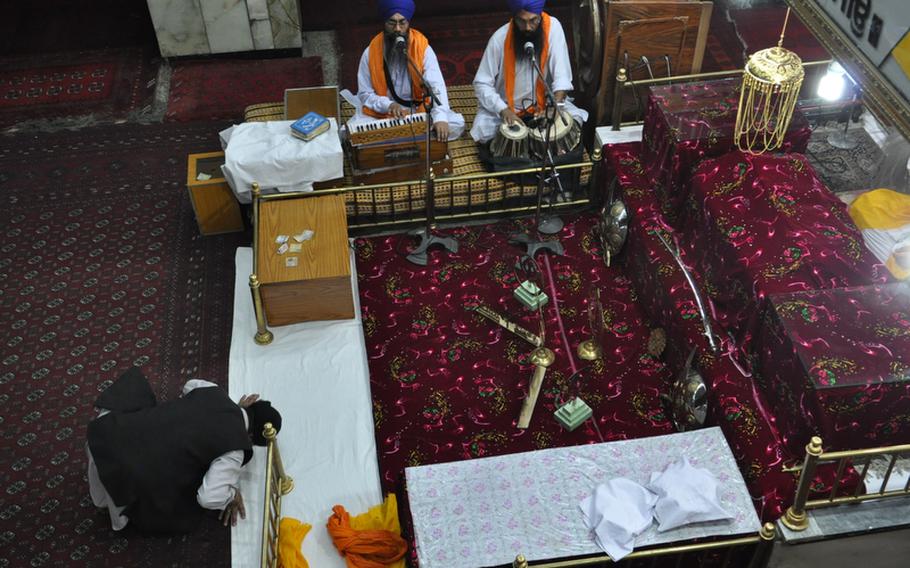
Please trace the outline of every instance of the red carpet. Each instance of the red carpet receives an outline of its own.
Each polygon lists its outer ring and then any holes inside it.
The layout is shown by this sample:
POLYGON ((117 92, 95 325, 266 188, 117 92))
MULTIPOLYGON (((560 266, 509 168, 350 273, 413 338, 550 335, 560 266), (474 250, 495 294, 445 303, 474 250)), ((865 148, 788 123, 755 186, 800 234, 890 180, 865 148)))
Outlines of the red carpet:
POLYGON ((187 121, 213 119, 241 120, 244 108, 249 105, 263 102, 282 101, 285 88, 316 86, 324 84, 321 57, 295 57, 282 59, 248 60, 214 60, 175 62, 171 80, 170 93, 165 119, 171 121, 187 121))
POLYGON ((159 399, 175 398, 186 379, 201 377, 226 385, 232 311, 234 250, 244 236, 199 237, 185 185, 186 153, 217 149, 217 131, 227 124, 213 123, 104 126, 71 132, 8 137, 0 147, 0 220, 5 240, 0 257, 0 342, 4 347, 0 373, 4 450, 0 454, 1 511, 0 566, 229 566, 229 531, 210 516, 195 534, 170 538, 140 536, 129 528, 117 533, 110 531, 108 514, 92 506, 86 481, 85 432, 97 394, 130 365, 139 365, 148 376, 159 399))
MULTIPOLYGON (((746 53, 750 55, 756 51, 776 46, 779 40, 781 30, 786 14, 786 6, 769 6, 729 11, 730 15, 734 22, 737 32, 742 39, 746 53)), ((830 56, 823 46, 817 41, 808 29, 795 15, 791 14, 786 31, 783 46, 799 55, 804 62, 826 59, 830 56)))
POLYGON ((127 114, 149 104, 154 93, 157 68, 140 48, 115 50, 7 57, 0 60, 0 127, 27 120, 85 115, 95 115, 100 118, 125 118, 127 114))
POLYGON ((648 333, 628 280, 618 267, 605 268, 593 235, 591 216, 568 221, 561 234, 567 255, 550 259, 561 314, 574 363, 583 373, 574 379, 570 357, 562 343, 552 293, 545 309, 547 345, 556 352, 556 360, 547 373, 529 430, 514 427, 533 369, 527 356, 533 347, 463 307, 482 302, 527 329, 536 330, 535 319, 511 295, 517 284, 513 267, 523 250, 507 243, 508 235, 521 228, 511 223, 452 230, 460 245, 457 255, 434 251, 426 268, 411 264, 399 253, 406 245, 399 235, 357 240, 357 269, 370 374, 381 481, 386 490, 392 490, 406 466, 454 461, 516 452, 670 433, 672 429, 657 395, 670 374, 662 362, 644 352, 648 333), (594 285, 604 290, 605 358, 589 364, 575 355, 578 343, 589 336, 585 303, 594 285), (572 432, 565 431, 552 416, 559 404, 577 394, 593 408, 597 424, 590 420, 572 432))

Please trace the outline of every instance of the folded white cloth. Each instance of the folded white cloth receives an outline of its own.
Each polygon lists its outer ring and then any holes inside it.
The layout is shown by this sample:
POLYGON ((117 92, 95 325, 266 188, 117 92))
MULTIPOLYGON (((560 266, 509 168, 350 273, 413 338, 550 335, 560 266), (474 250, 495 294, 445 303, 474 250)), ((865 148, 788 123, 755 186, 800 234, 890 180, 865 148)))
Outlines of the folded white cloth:
POLYGON ((654 509, 654 515, 658 523, 658 531, 666 531, 690 523, 713 521, 734 518, 721 505, 717 496, 717 480, 711 472, 705 469, 693 467, 686 458, 669 464, 663 472, 653 472, 647 488, 658 496, 654 509))
POLYGON ((656 495, 637 483, 625 478, 614 478, 604 484, 599 485, 592 496, 585 499, 580 503, 586 527, 594 532, 596 542, 614 561, 618 561, 633 551, 635 537, 651 526, 653 517, 652 511, 657 499, 656 495))

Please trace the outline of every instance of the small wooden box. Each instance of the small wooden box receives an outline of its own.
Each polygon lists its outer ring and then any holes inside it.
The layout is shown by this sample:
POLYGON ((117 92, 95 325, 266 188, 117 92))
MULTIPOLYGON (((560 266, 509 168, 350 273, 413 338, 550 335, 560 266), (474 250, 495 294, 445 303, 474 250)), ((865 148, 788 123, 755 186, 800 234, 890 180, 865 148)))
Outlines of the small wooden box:
POLYGON ((257 248, 256 273, 261 285, 261 292, 268 325, 279 326, 307 321, 349 319, 354 318, 354 308, 346 217, 343 195, 260 201, 257 228, 257 248), (275 241, 279 235, 289 236, 288 245, 297 243, 293 237, 307 229, 314 231, 312 238, 301 243, 301 252, 278 254, 279 244, 275 241), (288 258, 296 258, 297 266, 289 266, 288 258))
POLYGON ((200 233, 204 235, 211 235, 242 231, 244 227, 238 202, 223 176, 221 167, 224 163, 224 152, 195 153, 188 156, 187 177, 187 185, 200 233), (199 173, 209 174, 211 179, 197 180, 199 173))

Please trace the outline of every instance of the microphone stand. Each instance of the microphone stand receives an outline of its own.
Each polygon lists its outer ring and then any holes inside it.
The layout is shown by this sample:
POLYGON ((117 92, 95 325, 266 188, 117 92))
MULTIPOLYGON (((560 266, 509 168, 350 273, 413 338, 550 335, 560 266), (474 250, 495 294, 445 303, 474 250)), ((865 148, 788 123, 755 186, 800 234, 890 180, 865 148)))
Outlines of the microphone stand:
POLYGON ((457 253, 459 247, 457 241, 453 238, 434 235, 435 225, 435 176, 432 170, 431 143, 431 136, 433 123, 432 114, 433 108, 441 103, 426 78, 404 49, 403 54, 409 64, 417 74, 424 92, 424 104, 427 117, 426 123, 425 146, 425 171, 426 189, 425 193, 426 209, 426 222, 425 227, 409 232, 410 236, 420 236, 420 244, 407 255, 407 260, 415 264, 426 266, 428 262, 428 249, 434 245, 442 245, 448 252, 457 253))
MULTIPOLYGON (((555 100, 555 96, 549 84, 545 81, 532 48, 528 50, 537 79, 542 83, 545 89, 545 105, 543 121, 545 130, 544 141, 546 152, 542 157, 541 168, 538 174, 537 200, 534 225, 537 233, 536 240, 529 234, 521 234, 515 235, 510 239, 513 242, 527 245, 527 253, 532 259, 539 250, 549 250, 558 255, 564 255, 563 245, 557 240, 551 240, 545 241, 540 238, 540 233, 555 234, 562 230, 564 224, 558 216, 551 216, 541 221, 543 189, 545 184, 549 186, 555 181, 558 189, 558 196, 564 192, 557 172, 550 147, 550 138, 552 127, 558 114, 558 106, 555 100)), ((552 208, 552 193, 550 205, 552 208)))

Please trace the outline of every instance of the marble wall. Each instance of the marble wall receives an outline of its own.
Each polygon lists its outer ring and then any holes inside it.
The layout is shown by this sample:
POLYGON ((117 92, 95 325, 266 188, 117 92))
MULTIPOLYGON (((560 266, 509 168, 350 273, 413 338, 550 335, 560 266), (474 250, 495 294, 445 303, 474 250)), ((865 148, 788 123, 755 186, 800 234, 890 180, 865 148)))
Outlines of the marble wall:
POLYGON ((162 57, 170 57, 203 54, 293 48, 301 46, 297 0, 147 0, 162 57))

